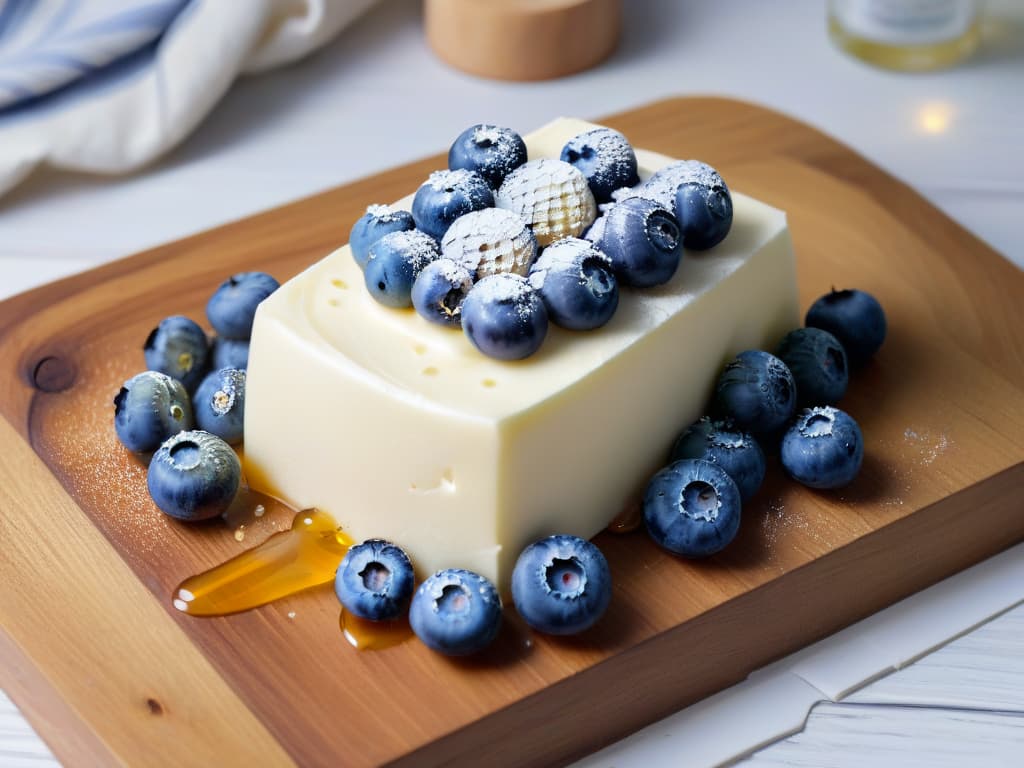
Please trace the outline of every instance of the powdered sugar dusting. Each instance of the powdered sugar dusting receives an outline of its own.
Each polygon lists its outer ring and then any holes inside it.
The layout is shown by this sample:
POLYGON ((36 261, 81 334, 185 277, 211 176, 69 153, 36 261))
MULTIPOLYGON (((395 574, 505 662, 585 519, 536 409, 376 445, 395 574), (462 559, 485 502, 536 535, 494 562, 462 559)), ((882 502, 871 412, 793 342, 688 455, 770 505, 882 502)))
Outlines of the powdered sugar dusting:
POLYGON ((517 158, 523 158, 522 139, 517 133, 509 129, 494 125, 482 124, 474 130, 472 140, 479 147, 493 149, 489 156, 498 158, 502 173, 502 177, 512 170, 517 158))
POLYGON ((624 134, 609 128, 601 127, 577 135, 567 142, 562 152, 562 157, 572 163, 585 156, 588 147, 596 156, 597 163, 590 177, 591 186, 595 188, 609 188, 619 180, 630 179, 630 184, 638 183, 636 154, 624 134))
POLYGON ((782 498, 777 497, 768 501, 767 505, 767 509, 762 520, 763 538, 770 550, 774 550, 778 541, 780 528, 783 524, 785 513, 785 506, 782 498))
POLYGON ((507 174, 527 159, 527 149, 521 136, 512 129, 490 124, 482 124, 472 127, 459 136, 449 153, 450 167, 460 167, 473 168, 493 187, 498 187, 507 174))
POLYGON ((611 268, 611 260, 588 240, 570 237, 557 240, 545 249, 530 271, 529 278, 531 286, 538 291, 542 289, 548 272, 570 272, 576 274, 582 282, 585 278, 583 270, 586 263, 595 260, 611 268))
POLYGON ((765 512, 761 519, 762 537, 771 560, 777 562, 780 554, 780 547, 786 538, 796 532, 826 549, 832 549, 835 545, 822 534, 830 530, 823 520, 810 520, 807 516, 813 509, 803 504, 788 508, 783 497, 776 496, 767 500, 765 512))
POLYGON ((483 278, 474 285, 469 294, 476 299, 488 304, 499 304, 512 306, 520 316, 526 319, 533 314, 535 304, 540 300, 537 294, 527 279, 519 275, 506 273, 502 273, 483 278))
POLYGON ((726 188, 723 177, 711 166, 698 160, 681 160, 673 163, 657 171, 645 182, 636 187, 621 189, 612 195, 617 202, 630 197, 642 197, 652 200, 676 215, 676 192, 682 184, 692 183, 711 188, 726 188))
MULTIPOLYGON (((157 555, 169 537, 175 537, 176 523, 157 509, 147 490, 147 467, 145 461, 122 446, 114 431, 112 398, 127 375, 124 361, 86 351, 80 359, 87 362, 80 370, 75 386, 60 395, 62 406, 49 411, 45 418, 46 426, 37 449, 72 494, 82 509, 89 512, 94 522, 115 543, 127 542, 128 546, 121 552, 131 561, 146 560, 150 554, 157 555)), ((137 369, 144 366, 139 353, 139 359, 137 369)))
POLYGON ((945 431, 934 438, 928 431, 918 432, 908 427, 904 432, 905 441, 916 448, 918 452, 918 462, 923 466, 931 465, 943 454, 948 450, 952 443, 945 431))
POLYGON ((653 174, 649 180, 642 186, 655 186, 660 184, 671 185, 673 193, 682 184, 693 183, 710 188, 725 187, 725 182, 719 173, 711 166, 703 162, 695 160, 681 160, 664 167, 653 174))
POLYGON ((486 187, 486 183, 477 173, 464 169, 440 170, 431 173, 424 185, 429 187, 438 192, 448 192, 461 187, 473 187, 482 184, 486 187))
POLYGON ((475 144, 486 147, 499 145, 502 143, 511 144, 510 137, 497 126, 484 124, 477 127, 474 131, 473 136, 473 140, 475 144))
POLYGON ((604 234, 607 221, 607 215, 600 215, 594 222, 589 229, 587 229, 583 236, 588 240, 594 243, 599 243, 604 234))
POLYGON ((435 262, 436 265, 430 269, 437 269, 445 280, 453 285, 463 285, 467 287, 471 285, 473 281, 472 276, 467 266, 456 262, 450 258, 442 257, 435 262))
POLYGON ((437 259, 440 254, 437 242, 427 234, 419 230, 413 229, 390 233, 386 235, 371 246, 369 254, 369 260, 376 258, 381 249, 387 248, 402 254, 403 258, 411 264, 415 272, 419 272, 429 263, 437 259))
POLYGON ((500 208, 487 208, 460 216, 449 228, 442 241, 442 256, 464 265, 479 278, 504 272, 526 275, 537 253, 537 242, 525 219, 516 212, 500 208))
POLYGON ((401 218, 410 216, 409 212, 402 210, 392 210, 391 207, 385 204, 372 204, 367 207, 366 212, 373 218, 381 223, 391 223, 401 218))
POLYGON ((548 158, 541 158, 526 163, 509 174, 495 195, 495 206, 516 212, 529 222, 539 245, 545 246, 562 237, 578 237, 596 218, 596 204, 586 179, 580 171, 568 163, 548 158))

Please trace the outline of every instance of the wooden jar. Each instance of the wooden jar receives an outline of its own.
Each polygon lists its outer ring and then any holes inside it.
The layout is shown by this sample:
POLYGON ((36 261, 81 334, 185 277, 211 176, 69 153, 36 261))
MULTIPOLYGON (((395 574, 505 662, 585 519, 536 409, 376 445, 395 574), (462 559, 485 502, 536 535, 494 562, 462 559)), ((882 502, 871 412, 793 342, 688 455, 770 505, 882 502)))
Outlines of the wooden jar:
POLYGON ((498 79, 524 81, 551 79, 571 74, 594 66, 609 56, 615 48, 619 37, 621 21, 621 0, 425 0, 425 28, 428 41, 438 56, 451 65, 472 74, 498 79))

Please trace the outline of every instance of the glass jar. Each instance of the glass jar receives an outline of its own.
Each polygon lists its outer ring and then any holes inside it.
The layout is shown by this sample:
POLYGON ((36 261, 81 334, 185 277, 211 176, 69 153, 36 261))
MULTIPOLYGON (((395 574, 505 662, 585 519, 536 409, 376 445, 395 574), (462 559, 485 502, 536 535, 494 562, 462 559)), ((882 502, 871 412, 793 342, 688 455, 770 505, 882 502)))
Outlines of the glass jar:
POLYGON ((872 64, 891 69, 910 71, 921 71, 948 67, 970 56, 977 47, 980 35, 979 22, 981 3, 977 0, 829 0, 828 27, 831 38, 840 48, 872 64))

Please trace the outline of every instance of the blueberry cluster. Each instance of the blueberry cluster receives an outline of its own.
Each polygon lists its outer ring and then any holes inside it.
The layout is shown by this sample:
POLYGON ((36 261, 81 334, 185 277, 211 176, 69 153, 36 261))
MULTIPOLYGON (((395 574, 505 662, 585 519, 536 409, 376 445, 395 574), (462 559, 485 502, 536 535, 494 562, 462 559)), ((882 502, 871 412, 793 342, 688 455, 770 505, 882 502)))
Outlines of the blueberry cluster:
MULTIPOLYGON (((494 585, 484 577, 466 569, 448 569, 435 572, 414 589, 414 570, 406 553, 393 543, 373 538, 350 548, 336 572, 335 593, 345 609, 358 617, 373 621, 389 621, 401 618, 408 611, 409 625, 420 640, 433 650, 453 657, 474 654, 489 646, 499 632, 502 618, 502 601, 494 585)), ((592 627, 605 612, 611 599, 611 577, 606 559, 594 543, 569 535, 550 535, 527 546, 518 559, 512 575, 512 598, 517 611, 528 625, 544 633, 558 635, 576 634, 592 627)))
POLYGON ((746 350, 726 365, 715 386, 712 408, 716 418, 705 417, 683 431, 672 446, 669 465, 655 474, 648 484, 643 501, 643 516, 649 534, 662 547, 683 557, 702 558, 718 552, 732 541, 739 528, 741 504, 753 496, 764 480, 766 465, 762 444, 777 448, 784 471, 792 478, 809 487, 823 489, 841 488, 854 480, 863 462, 863 438, 858 424, 850 415, 834 406, 846 393, 851 362, 862 365, 880 348, 886 333, 886 320, 880 304, 871 295, 859 290, 834 291, 814 302, 805 319, 806 326, 785 335, 774 355, 761 350, 746 350))
POLYGON ((274 278, 262 272, 237 273, 219 286, 207 303, 206 315, 216 334, 211 341, 199 324, 184 316, 171 316, 161 321, 144 342, 144 358, 148 369, 126 381, 114 399, 114 427, 121 444, 133 452, 152 453, 148 471, 148 489, 157 506, 168 515, 183 520, 199 520, 223 514, 236 494, 241 478, 240 462, 230 445, 242 442, 249 341, 257 306, 279 286, 274 278))
POLYGON ((610 321, 619 303, 619 284, 643 289, 667 283, 677 271, 684 247, 707 248, 722 240, 732 221, 731 199, 720 174, 696 160, 670 166, 642 184, 638 175, 636 154, 624 135, 609 128, 597 128, 575 136, 564 145, 559 160, 545 158, 529 161, 524 140, 510 128, 481 124, 466 129, 450 147, 447 170, 436 171, 418 188, 409 212, 372 204, 351 229, 350 244, 354 259, 363 271, 367 291, 385 307, 413 307, 426 321, 461 330, 481 353, 502 360, 519 360, 534 354, 542 345, 550 323, 574 330, 595 330, 610 321), (606 213, 597 217, 597 203, 605 203, 606 213))

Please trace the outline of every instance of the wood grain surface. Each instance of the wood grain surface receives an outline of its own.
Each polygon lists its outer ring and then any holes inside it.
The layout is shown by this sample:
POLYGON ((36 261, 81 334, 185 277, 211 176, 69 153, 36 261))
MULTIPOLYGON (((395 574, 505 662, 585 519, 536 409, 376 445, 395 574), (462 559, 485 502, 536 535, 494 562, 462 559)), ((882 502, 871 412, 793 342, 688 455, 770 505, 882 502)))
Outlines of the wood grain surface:
MULTIPOLYGON (((510 615, 495 647, 478 659, 451 662, 414 643, 364 655, 347 648, 338 629, 338 606, 330 588, 316 589, 245 614, 203 621, 178 614, 170 606, 170 591, 182 578, 219 562, 288 523, 281 512, 250 520, 241 543, 225 525, 182 526, 161 516, 146 495, 144 465, 121 449, 113 436, 111 399, 123 380, 142 368, 141 343, 164 315, 182 313, 201 320, 207 296, 228 273, 261 268, 284 280, 336 247, 368 203, 400 198, 443 161, 432 158, 37 289, 0 304, 0 410, 10 425, 4 451, 23 467, 32 465, 30 444, 65 490, 42 473, 17 470, 15 489, 0 485, 5 540, 42 536, 46 544, 6 548, 5 575, 36 573, 44 554, 69 570, 96 571, 91 550, 60 542, 102 534, 127 566, 75 581, 74 589, 107 595, 102 622, 71 611, 59 619, 74 642, 57 644, 40 635, 26 604, 58 616, 69 597, 59 584, 20 578, 18 598, 0 597, 0 623, 46 683, 9 689, 58 754, 64 730, 48 727, 43 700, 55 691, 70 702, 81 683, 75 670, 106 668, 110 650, 146 611, 164 611, 160 622, 147 623, 164 653, 141 661, 172 670, 197 653, 209 667, 186 666, 209 683, 194 692, 213 708, 226 687, 295 762, 304 765, 551 764, 583 754, 743 677, 750 671, 1024 538, 1024 522, 1013 504, 1024 480, 1024 352, 1018 335, 1024 319, 1024 276, 904 186, 826 136, 780 115, 747 104, 717 99, 672 99, 603 120, 643 147, 678 157, 698 157, 718 166, 731 186, 789 212, 804 307, 832 285, 862 287, 878 296, 889 313, 890 337, 876 359, 856 378, 843 405, 863 426, 867 453, 862 474, 848 490, 818 494, 789 483, 774 465, 764 488, 746 508, 739 538, 727 551, 703 563, 681 562, 662 553, 641 534, 598 537, 616 579, 611 611, 596 629, 575 641, 530 637, 510 615), (65 509, 48 533, 49 507, 65 509)), ((119 712, 138 698, 128 673, 91 676, 89 694, 101 707, 71 707, 82 731, 95 733, 117 757, 134 762, 128 745, 110 735, 132 731, 119 712)), ((228 745, 239 728, 232 718, 174 719, 163 754, 187 764, 193 739, 224 745, 221 762, 238 758, 228 745)))

